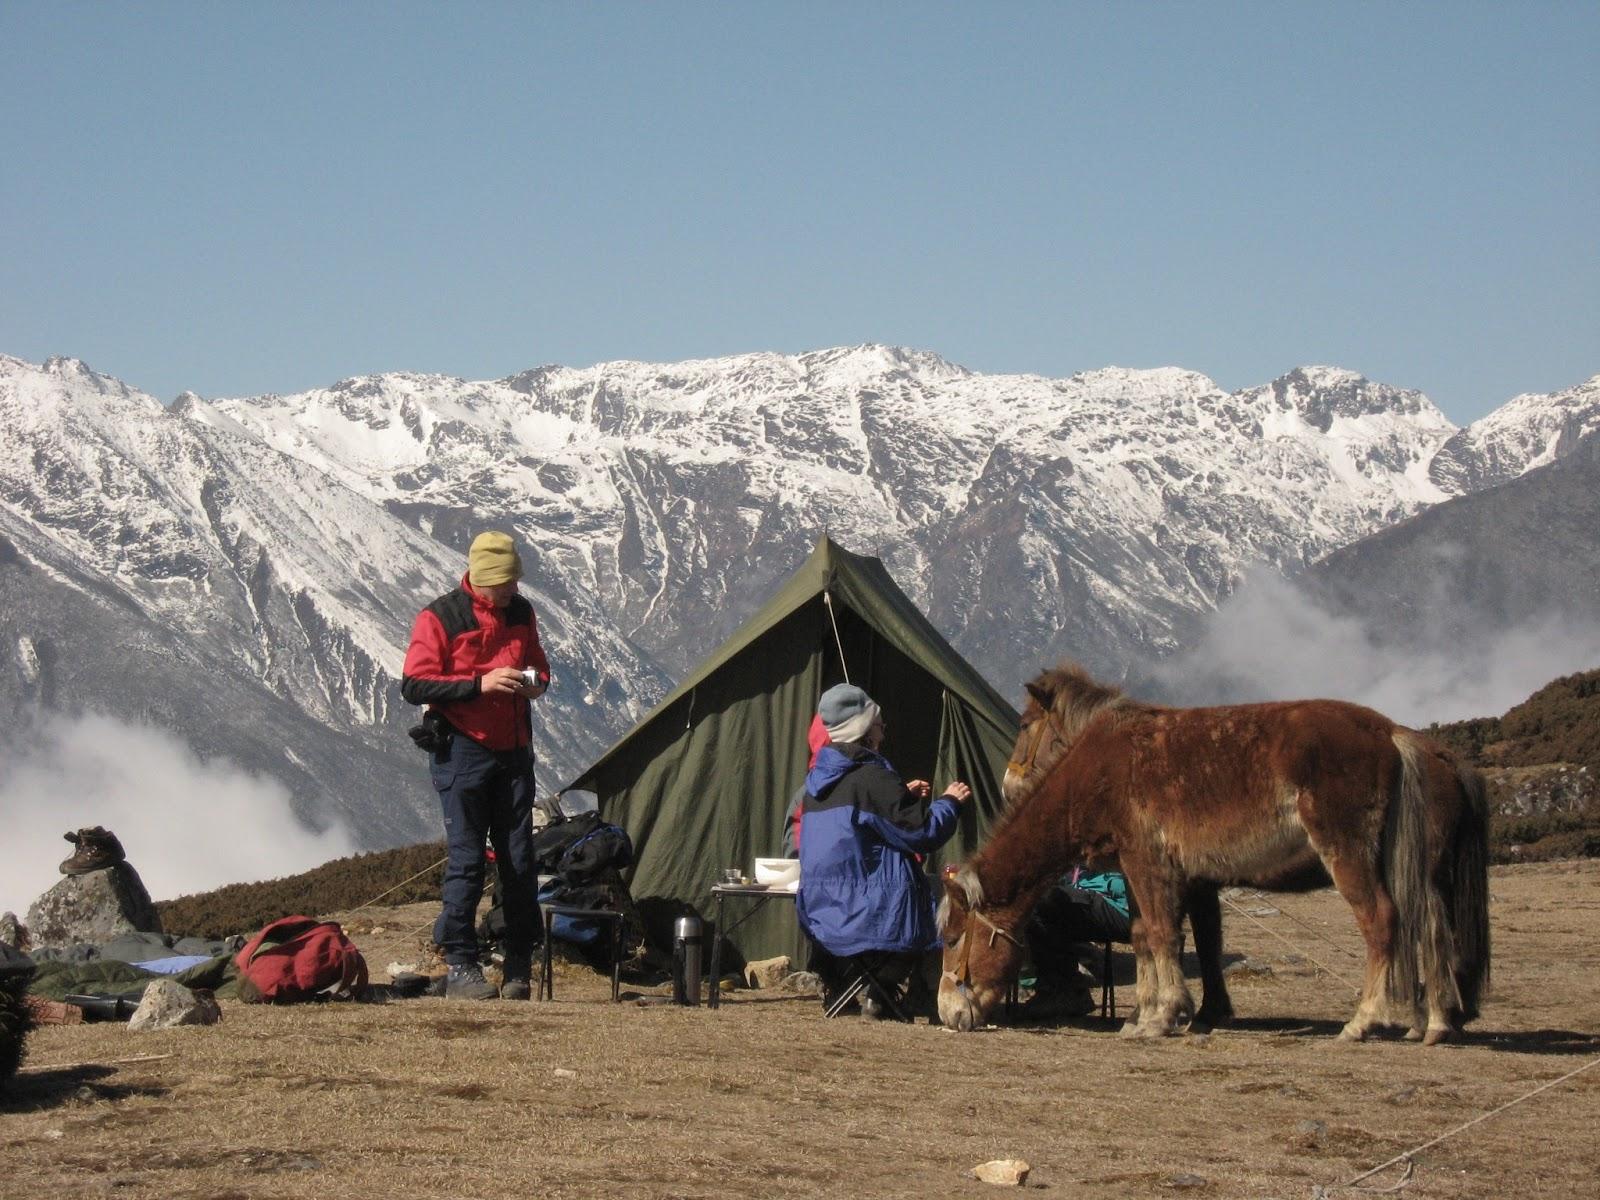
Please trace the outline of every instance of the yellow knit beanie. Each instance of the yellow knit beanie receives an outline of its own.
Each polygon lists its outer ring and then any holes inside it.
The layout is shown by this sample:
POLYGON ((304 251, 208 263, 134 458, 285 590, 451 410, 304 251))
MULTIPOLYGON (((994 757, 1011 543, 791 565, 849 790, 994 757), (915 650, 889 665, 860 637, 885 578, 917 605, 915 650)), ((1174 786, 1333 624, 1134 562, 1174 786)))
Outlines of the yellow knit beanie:
POLYGON ((468 557, 468 580, 474 586, 490 587, 521 579, 523 572, 522 563, 511 535, 501 532, 489 531, 478 534, 471 545, 468 557))

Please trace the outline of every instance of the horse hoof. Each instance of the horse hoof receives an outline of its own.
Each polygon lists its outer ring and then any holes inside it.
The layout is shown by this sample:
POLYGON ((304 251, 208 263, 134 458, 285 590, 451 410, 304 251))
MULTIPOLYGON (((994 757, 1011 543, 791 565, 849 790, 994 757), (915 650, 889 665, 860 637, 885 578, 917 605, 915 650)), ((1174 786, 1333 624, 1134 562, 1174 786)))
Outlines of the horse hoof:
POLYGON ((1424 1041, 1425 1035, 1425 1031, 1419 1027, 1413 1027, 1408 1029, 1404 1036, 1404 1040, 1410 1042, 1419 1042, 1424 1041))
POLYGON ((1191 1032, 1209 1032, 1228 1023, 1234 1016, 1231 1010, 1214 1013, 1202 1009, 1195 1017, 1191 1023, 1190 1028, 1191 1032))
POLYGON ((1120 1036, 1124 1038, 1154 1040, 1175 1035, 1180 1031, 1173 1027, 1156 1024, 1146 1024, 1129 1021, 1121 1029, 1120 1036))
POLYGON ((1339 1035, 1339 1040, 1351 1042, 1363 1042, 1366 1037, 1366 1030, 1352 1023, 1344 1026, 1339 1035))
POLYGON ((1443 1027, 1430 1027, 1426 1032, 1422 1040, 1424 1046, 1432 1046, 1448 1040, 1451 1034, 1451 1029, 1443 1027))

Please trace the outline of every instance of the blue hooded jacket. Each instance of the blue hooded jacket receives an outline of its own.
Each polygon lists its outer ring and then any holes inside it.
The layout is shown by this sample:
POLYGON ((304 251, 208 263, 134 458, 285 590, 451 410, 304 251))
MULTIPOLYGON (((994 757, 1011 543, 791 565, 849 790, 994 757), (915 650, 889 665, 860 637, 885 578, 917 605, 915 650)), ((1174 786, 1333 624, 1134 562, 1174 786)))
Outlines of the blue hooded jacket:
POLYGON ((842 958, 868 951, 919 952, 939 947, 933 891, 925 872, 914 856, 939 849, 955 831, 959 805, 946 795, 927 805, 910 794, 886 758, 857 744, 846 743, 823 746, 807 778, 797 911, 802 928, 827 951, 842 958))

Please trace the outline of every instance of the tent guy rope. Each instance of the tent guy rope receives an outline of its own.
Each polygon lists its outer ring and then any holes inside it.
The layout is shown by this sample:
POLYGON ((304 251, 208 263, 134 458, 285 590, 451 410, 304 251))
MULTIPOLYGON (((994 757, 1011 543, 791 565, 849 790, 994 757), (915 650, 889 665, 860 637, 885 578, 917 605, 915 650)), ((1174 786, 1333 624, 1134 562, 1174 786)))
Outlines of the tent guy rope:
POLYGON ((1383 1194, 1397 1192, 1409 1184, 1415 1168, 1414 1156, 1541 1093, 1557 1086, 1599 1065, 1600 1057, 1553 1080, 1547 1082, 1465 1122, 1426 1142, 1400 1154, 1341 1184, 1313 1186, 1312 1200, 1328 1200, 1335 1192, 1347 1190, 1361 1191, 1370 1194, 1383 1194), (1384 1189, 1364 1189, 1357 1186, 1363 1181, 1399 1163, 1405 1163, 1404 1175, 1396 1184, 1384 1189))
POLYGON ((1222 900, 1230 909, 1254 923, 1297 953, 1334 978, 1345 984, 1357 993, 1361 992, 1361 987, 1308 952, 1301 946, 1282 935, 1229 898, 1224 896, 1222 900))
POLYGON ((835 615, 831 592, 825 589, 822 594, 825 607, 828 613, 844 677, 846 683, 852 683, 850 676, 835 615))

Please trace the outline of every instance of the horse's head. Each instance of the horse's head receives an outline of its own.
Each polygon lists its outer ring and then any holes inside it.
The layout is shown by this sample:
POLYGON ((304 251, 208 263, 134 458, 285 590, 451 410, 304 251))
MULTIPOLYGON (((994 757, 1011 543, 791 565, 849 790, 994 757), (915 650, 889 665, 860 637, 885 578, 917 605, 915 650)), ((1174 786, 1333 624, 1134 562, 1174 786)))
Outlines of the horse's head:
POLYGON ((1005 923, 1010 914, 985 912, 982 885, 971 866, 959 869, 953 866, 946 868, 943 878, 946 894, 940 906, 940 924, 944 942, 943 971, 938 996, 940 1020, 950 1028, 967 1032, 982 1025, 1004 996, 1024 957, 1022 938, 1005 923))
POLYGON ((1066 738, 1051 710, 1055 695, 1045 687, 1045 677, 1026 685, 1028 699, 1022 715, 1018 737, 1006 767, 1002 782, 1002 793, 1007 803, 1015 803, 1059 758, 1066 748, 1066 738))
POLYGON ((1069 664, 1044 672, 1025 686, 1028 698, 1022 714, 1019 733, 1003 777, 1002 792, 1009 805, 1018 802, 1059 761, 1097 712, 1123 701, 1119 690, 1095 682, 1082 668, 1069 664))

